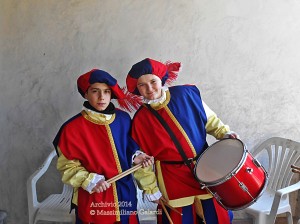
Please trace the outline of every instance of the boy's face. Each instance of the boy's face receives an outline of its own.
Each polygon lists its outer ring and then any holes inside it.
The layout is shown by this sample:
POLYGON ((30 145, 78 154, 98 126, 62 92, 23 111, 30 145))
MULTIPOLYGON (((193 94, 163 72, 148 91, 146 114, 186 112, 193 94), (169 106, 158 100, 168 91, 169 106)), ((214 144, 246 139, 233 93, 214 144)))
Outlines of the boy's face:
POLYGON ((108 106, 110 102, 111 98, 111 90, 107 84, 103 83, 94 83, 89 87, 87 92, 85 94, 85 98, 87 99, 91 106, 95 108, 96 110, 101 111, 105 110, 108 106))
POLYGON ((162 82, 158 76, 151 74, 145 74, 138 78, 137 85, 137 87, 141 95, 145 98, 149 100, 152 100, 160 98, 162 95, 162 82))

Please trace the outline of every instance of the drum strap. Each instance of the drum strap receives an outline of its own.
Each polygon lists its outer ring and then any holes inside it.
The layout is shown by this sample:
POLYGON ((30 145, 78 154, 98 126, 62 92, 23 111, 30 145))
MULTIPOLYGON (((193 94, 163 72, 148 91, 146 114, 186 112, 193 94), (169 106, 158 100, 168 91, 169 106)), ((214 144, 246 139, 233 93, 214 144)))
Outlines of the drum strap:
MULTIPOLYGON (((186 155, 181 145, 176 137, 174 133, 170 127, 166 122, 156 110, 152 108, 150 104, 146 104, 147 107, 155 116, 166 130, 174 143, 179 153, 183 159, 184 164, 188 166, 191 170, 193 174, 194 173, 191 164, 194 160, 194 159, 200 157, 198 156, 194 157, 196 158, 189 159, 186 155)), ((178 163, 178 162, 182 163, 182 161, 165 161, 163 162, 170 163, 178 163)))
MULTIPOLYGON (((169 164, 185 164, 184 161, 176 161, 168 160, 159 161, 162 163, 169 164)), ((197 156, 193 158, 189 158, 189 161, 194 161, 199 160, 197 159, 201 156, 199 155, 197 155, 197 156)))

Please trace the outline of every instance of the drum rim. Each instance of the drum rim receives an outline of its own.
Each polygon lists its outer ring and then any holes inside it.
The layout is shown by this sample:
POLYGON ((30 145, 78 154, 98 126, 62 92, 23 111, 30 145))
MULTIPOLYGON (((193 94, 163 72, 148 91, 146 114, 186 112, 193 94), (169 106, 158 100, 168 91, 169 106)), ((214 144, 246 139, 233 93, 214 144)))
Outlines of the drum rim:
POLYGON ((230 179, 230 178, 242 168, 242 166, 246 160, 247 156, 247 152, 246 146, 240 139, 232 138, 225 138, 211 144, 207 149, 206 149, 203 151, 197 160, 196 164, 194 168, 194 175, 198 181, 199 182, 204 186, 215 186, 223 183, 230 179), (238 164, 233 170, 223 177, 213 181, 204 181, 200 179, 197 175, 196 171, 197 169, 197 165, 199 161, 206 151, 216 144, 220 143, 222 141, 228 141, 226 140, 231 140, 238 141, 242 144, 243 148, 243 155, 239 163, 238 164))

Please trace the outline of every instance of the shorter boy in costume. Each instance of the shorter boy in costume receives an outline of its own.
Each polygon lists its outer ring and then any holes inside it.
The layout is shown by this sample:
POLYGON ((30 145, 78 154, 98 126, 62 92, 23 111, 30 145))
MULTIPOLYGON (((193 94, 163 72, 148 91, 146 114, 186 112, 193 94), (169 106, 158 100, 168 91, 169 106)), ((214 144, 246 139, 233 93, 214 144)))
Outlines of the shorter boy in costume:
POLYGON ((131 168, 133 161, 136 165, 142 163, 144 167, 149 166, 153 164, 152 158, 144 153, 139 152, 139 148, 129 135, 129 131, 131 126, 131 119, 128 113, 115 107, 110 98, 115 98, 123 108, 131 109, 136 106, 138 102, 131 98, 131 100, 126 99, 126 95, 111 75, 103 70, 94 69, 78 77, 77 83, 78 91, 86 100, 83 105, 83 110, 63 124, 53 142, 58 154, 57 169, 62 173, 62 181, 73 186, 74 190, 72 202, 76 212, 76 224, 85 224, 89 223, 98 224, 111 224, 115 223, 130 224, 138 224, 136 190, 131 174, 111 184, 105 181, 131 168))

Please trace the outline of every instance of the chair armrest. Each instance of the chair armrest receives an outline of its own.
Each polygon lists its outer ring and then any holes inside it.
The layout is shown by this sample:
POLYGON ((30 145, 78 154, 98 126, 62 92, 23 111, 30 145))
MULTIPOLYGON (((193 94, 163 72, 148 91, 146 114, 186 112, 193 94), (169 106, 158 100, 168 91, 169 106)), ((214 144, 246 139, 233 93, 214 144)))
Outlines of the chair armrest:
POLYGON ((274 197, 270 213, 269 219, 274 221, 277 214, 278 209, 282 196, 295 191, 300 189, 300 181, 294 184, 279 190, 275 192, 275 197, 274 197))
POLYGON ((46 159, 40 167, 28 178, 27 183, 27 189, 28 203, 32 203, 34 204, 38 203, 37 199, 36 190, 36 184, 37 182, 40 178, 46 172, 50 165, 52 160, 56 155, 56 151, 54 150, 53 150, 46 159))
POLYGON ((286 194, 293 192, 300 189, 300 181, 294 184, 279 190, 276 192, 276 195, 280 195, 281 197, 286 194))

